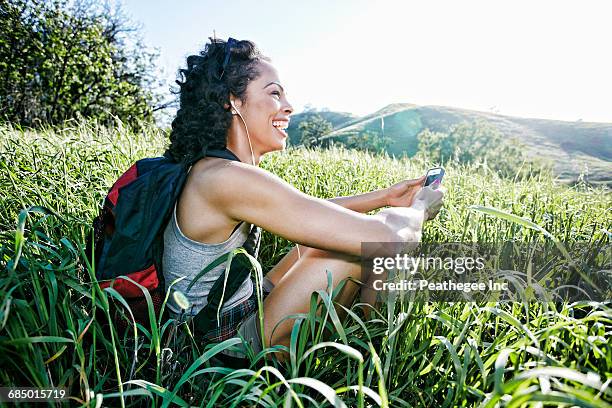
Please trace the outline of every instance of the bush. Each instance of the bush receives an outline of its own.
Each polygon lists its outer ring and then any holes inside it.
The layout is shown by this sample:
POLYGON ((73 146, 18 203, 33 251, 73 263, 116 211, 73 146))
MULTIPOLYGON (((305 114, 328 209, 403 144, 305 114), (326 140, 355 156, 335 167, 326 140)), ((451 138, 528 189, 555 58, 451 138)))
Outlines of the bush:
POLYGON ((315 114, 310 117, 299 124, 298 128, 301 133, 300 143, 307 147, 321 146, 325 144, 321 137, 332 131, 333 127, 331 123, 318 114, 315 114))
POLYGON ((364 132, 348 136, 345 142, 339 140, 348 148, 364 151, 369 151, 377 153, 384 153, 391 143, 392 139, 388 137, 381 136, 378 132, 367 130, 364 132))
POLYGON ((39 127, 44 124, 57 124, 71 118, 80 117, 93 118, 102 123, 110 124, 117 118, 132 125, 152 119, 153 105, 159 100, 153 90, 157 85, 153 70, 156 54, 144 47, 135 28, 131 26, 120 9, 81 0, 72 1, 0 0, 0 119, 24 126, 39 127))

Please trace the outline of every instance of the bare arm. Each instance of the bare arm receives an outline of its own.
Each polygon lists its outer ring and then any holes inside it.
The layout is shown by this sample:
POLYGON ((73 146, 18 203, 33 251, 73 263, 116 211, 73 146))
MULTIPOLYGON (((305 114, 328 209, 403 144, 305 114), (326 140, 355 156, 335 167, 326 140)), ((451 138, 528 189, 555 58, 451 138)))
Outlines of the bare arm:
POLYGON ((378 209, 387 205, 386 196, 386 189, 382 189, 366 193, 353 196, 348 196, 338 197, 327 200, 328 201, 354 211, 361 213, 366 213, 378 209))
POLYGON ((201 194, 206 195, 208 201, 230 218, 237 221, 242 220, 260 226, 270 232, 297 243, 316 248, 335 251, 361 257, 361 242, 394 242, 410 239, 419 238, 424 211, 417 208, 394 208, 381 215, 365 215, 325 200, 307 195, 266 170, 238 163, 221 168, 212 180, 210 178, 198 188, 201 194))
POLYGON ((365 213, 387 206, 396 207, 408 207, 412 205, 416 193, 420 190, 425 179, 425 175, 418 178, 410 180, 404 180, 389 187, 362 194, 351 196, 339 197, 327 200, 354 211, 365 213))

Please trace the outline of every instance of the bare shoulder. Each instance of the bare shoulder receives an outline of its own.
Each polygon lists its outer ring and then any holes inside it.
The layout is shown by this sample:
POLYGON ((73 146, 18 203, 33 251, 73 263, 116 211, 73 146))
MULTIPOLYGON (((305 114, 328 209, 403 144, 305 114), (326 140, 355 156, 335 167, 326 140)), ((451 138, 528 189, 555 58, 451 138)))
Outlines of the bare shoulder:
POLYGON ((200 189, 208 191, 226 191, 235 192, 235 189, 242 188, 246 185, 250 185, 256 187, 263 182, 274 180, 278 182, 279 178, 269 171, 244 163, 219 159, 208 162, 202 161, 196 164, 192 170, 194 184, 200 189))
POLYGON ((259 201, 265 199, 278 190, 293 189, 290 185, 274 174, 264 169, 244 163, 219 159, 197 164, 194 168, 195 172, 192 177, 193 186, 201 198, 206 200, 210 205, 225 213, 231 213, 231 207, 242 204, 252 206, 260 204, 259 201))

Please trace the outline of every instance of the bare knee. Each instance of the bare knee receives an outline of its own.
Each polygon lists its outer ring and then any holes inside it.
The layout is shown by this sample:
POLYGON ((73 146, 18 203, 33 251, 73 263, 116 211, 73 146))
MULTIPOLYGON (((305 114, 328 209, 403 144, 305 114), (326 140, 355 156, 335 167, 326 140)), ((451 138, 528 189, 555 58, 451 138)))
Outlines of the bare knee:
MULTIPOLYGON (((348 278, 361 280, 360 263, 352 256, 332 251, 309 247, 275 286, 264 302, 264 306, 266 346, 277 345, 290 346, 290 336, 295 319, 285 317, 291 315, 309 312, 312 293, 321 290, 326 290, 328 282, 327 271, 332 273, 332 285, 335 290, 340 282, 348 278)), ((346 306, 354 300, 358 285, 349 280, 335 298, 335 302, 346 306)))

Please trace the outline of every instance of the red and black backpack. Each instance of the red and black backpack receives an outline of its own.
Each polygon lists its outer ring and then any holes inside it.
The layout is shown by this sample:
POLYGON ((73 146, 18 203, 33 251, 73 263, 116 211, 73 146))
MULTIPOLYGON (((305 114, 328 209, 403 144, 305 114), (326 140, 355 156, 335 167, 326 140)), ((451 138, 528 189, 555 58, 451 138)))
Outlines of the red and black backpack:
MULTIPOLYGON (((190 167, 190 163, 179 163, 165 156, 138 160, 114 183, 104 201, 103 207, 93 223, 93 234, 87 244, 87 253, 101 289, 111 286, 125 298, 138 322, 148 323, 146 298, 141 285, 150 295, 157 314, 166 296, 162 267, 163 247, 163 231, 172 214, 174 206, 183 188, 190 167)), ((214 326, 217 307, 232 296, 251 272, 251 265, 246 257, 233 256, 228 277, 223 295, 224 275, 216 280, 207 298, 207 305, 193 319, 195 329, 204 334, 214 326)), ((261 229, 254 225, 243 247, 251 255, 255 257, 258 251, 261 229)), ((239 161, 233 153, 226 149, 209 149, 202 157, 207 156, 239 161)))

